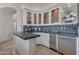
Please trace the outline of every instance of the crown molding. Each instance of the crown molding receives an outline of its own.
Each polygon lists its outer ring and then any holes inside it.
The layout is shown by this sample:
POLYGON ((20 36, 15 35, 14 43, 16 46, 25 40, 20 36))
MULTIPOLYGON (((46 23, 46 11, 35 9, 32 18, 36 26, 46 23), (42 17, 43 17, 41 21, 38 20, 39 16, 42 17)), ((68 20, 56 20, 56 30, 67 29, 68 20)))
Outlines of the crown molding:
POLYGON ((30 6, 22 4, 21 7, 23 9, 32 10, 30 11, 37 12, 41 12, 52 8, 60 4, 61 3, 58 3, 50 5, 48 7, 42 8, 32 8, 34 7, 31 8, 30 6))

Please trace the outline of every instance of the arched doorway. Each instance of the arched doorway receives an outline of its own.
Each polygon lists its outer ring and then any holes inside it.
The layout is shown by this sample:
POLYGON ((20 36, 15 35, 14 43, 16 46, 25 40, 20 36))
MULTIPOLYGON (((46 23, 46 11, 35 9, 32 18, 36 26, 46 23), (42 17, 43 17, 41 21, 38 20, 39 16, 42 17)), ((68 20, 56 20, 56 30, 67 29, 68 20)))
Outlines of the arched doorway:
POLYGON ((8 40, 13 39, 13 33, 16 31, 13 29, 16 29, 16 26, 15 28, 16 24, 14 25, 15 21, 16 22, 16 18, 14 18, 14 16, 16 13, 16 9, 15 9, 11 7, 3 7, 5 8, 1 8, 0 11, 0 42, 2 42, 8 40))

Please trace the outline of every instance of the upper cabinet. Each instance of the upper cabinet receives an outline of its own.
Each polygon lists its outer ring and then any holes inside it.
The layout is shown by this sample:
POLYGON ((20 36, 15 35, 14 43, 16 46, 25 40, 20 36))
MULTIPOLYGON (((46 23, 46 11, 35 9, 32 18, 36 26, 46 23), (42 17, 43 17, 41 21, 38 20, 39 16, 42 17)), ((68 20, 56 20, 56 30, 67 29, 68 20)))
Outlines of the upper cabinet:
POLYGON ((41 14, 38 14, 38 23, 41 24, 41 14))
POLYGON ((44 24, 48 24, 49 22, 49 12, 45 12, 47 13, 44 13, 44 24))
POLYGON ((27 12, 27 24, 31 24, 32 22, 32 14, 29 12, 27 12))
POLYGON ((34 14, 34 24, 37 24, 37 14, 34 14))
POLYGON ((55 23, 58 22, 59 18, 59 8, 52 10, 51 13, 51 23, 55 23))
POLYGON ((57 8, 55 9, 51 10, 41 13, 36 12, 38 13, 34 12, 36 13, 33 12, 33 13, 30 11, 28 11, 26 17, 27 15, 26 21, 27 19, 27 24, 33 24, 31 25, 36 24, 40 25, 43 24, 49 24, 58 23, 59 21, 59 8, 57 8), (49 19, 49 17, 50 17, 50 18, 49 19))

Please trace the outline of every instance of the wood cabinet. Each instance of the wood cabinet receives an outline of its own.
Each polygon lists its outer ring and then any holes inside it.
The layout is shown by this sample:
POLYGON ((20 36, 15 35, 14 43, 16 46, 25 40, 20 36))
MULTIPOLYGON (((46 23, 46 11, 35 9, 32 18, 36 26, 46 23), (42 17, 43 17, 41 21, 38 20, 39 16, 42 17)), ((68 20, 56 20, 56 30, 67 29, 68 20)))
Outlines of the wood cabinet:
POLYGON ((48 24, 49 22, 49 14, 48 13, 50 12, 46 12, 45 14, 44 12, 44 24, 48 24))
POLYGON ((38 23, 41 24, 41 14, 38 14, 38 23))
POLYGON ((32 23, 32 19, 31 14, 30 12, 27 12, 27 24, 31 24, 32 23))
POLYGON ((59 22, 59 8, 55 8, 57 9, 52 9, 54 10, 50 11, 50 14, 49 11, 46 12, 42 14, 40 13, 36 13, 32 14, 31 12, 27 12, 27 24, 33 24, 31 23, 38 24, 42 24, 40 23, 47 24, 52 23, 50 24, 54 23, 59 22), (32 17, 33 15, 33 19, 32 21, 32 17), (49 17, 50 17, 50 18, 49 19, 49 17))
POLYGON ((34 24, 37 24, 37 14, 34 14, 34 24))
POLYGON ((51 13, 51 23, 55 23, 58 22, 59 16, 59 8, 52 10, 51 13))

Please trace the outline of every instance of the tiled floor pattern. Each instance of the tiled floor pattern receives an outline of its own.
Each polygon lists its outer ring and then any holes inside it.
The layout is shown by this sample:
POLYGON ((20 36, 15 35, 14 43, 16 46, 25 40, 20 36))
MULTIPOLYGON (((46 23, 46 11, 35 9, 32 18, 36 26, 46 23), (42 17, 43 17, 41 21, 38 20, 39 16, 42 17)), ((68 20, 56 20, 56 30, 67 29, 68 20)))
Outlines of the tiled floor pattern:
POLYGON ((36 55, 61 55, 59 53, 55 52, 52 50, 48 48, 41 45, 37 45, 36 48, 36 55))
MULTIPOLYGON (((13 43, 13 40, 11 40, 1 43, 0 44, 0 55, 20 55, 13 43)), ((33 55, 60 55, 58 53, 53 51, 48 48, 41 45, 37 45, 36 48, 36 53, 33 55)))

